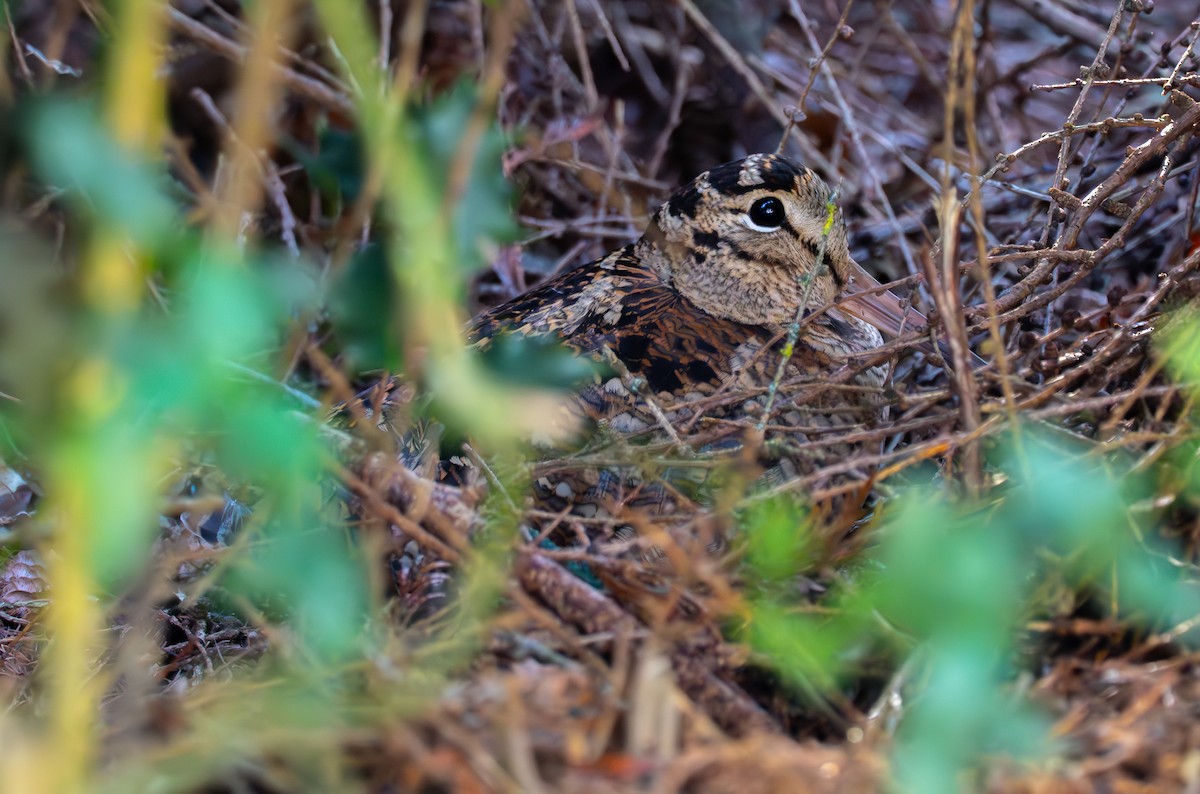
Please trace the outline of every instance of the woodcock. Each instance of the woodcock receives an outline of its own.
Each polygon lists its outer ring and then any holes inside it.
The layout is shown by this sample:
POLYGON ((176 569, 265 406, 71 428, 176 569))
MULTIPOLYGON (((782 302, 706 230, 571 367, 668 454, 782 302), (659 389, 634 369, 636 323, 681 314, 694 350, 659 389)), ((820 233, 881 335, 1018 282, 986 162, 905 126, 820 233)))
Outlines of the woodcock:
MULTIPOLYGON (((502 333, 556 336, 576 352, 607 362, 619 374, 584 387, 577 408, 611 432, 686 446, 694 453, 732 453, 755 427, 763 432, 759 458, 776 481, 803 476, 862 451, 862 445, 839 439, 878 420, 884 410, 881 391, 888 365, 864 366, 863 355, 882 344, 881 329, 891 334, 925 325, 919 313, 905 312, 897 296, 878 290, 863 295, 861 290, 878 285, 850 256, 845 227, 829 186, 810 170, 776 154, 757 154, 710 169, 683 187, 655 212, 643 237, 605 257, 562 274, 475 318, 467 330, 480 348, 502 333), (790 356, 786 355, 789 324, 799 320, 799 334, 790 356)), ((583 501, 582 487, 597 488, 595 475, 583 486, 570 479, 540 484, 570 501, 583 501)), ((814 487, 868 475, 852 466, 814 487)))

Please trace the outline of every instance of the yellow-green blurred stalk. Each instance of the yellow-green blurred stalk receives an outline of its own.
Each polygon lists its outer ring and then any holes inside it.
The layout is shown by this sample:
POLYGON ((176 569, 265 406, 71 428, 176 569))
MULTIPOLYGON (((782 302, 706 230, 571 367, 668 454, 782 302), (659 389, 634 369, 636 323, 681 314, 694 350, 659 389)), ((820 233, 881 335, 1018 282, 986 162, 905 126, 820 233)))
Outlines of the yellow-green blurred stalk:
MULTIPOLYGON (((368 185, 377 186, 394 226, 388 249, 399 289, 410 376, 422 374, 452 418, 463 422, 477 438, 500 445, 527 435, 534 428, 545 429, 547 415, 553 415, 555 398, 546 393, 509 388, 486 376, 463 344, 462 286, 455 257, 459 249, 453 233, 451 204, 464 186, 457 184, 475 156, 480 122, 486 124, 501 83, 502 72, 521 4, 510 2, 495 11, 488 62, 480 81, 483 91, 464 137, 454 175, 436 172, 404 131, 412 70, 402 67, 412 59, 400 53, 401 67, 394 82, 378 65, 374 35, 361 5, 334 0, 316 0, 323 27, 328 33, 358 94, 356 100, 369 167, 368 185)), ((406 37, 405 46, 420 45, 406 37)))
MULTIPOLYGON (((245 62, 241 70, 232 129, 223 153, 226 171, 218 200, 218 214, 213 227, 223 240, 232 240, 237 236, 243 213, 254 212, 261 200, 263 163, 258 158, 270 143, 280 96, 280 77, 275 65, 280 47, 288 44, 292 32, 293 0, 260 0, 246 7, 250 34, 245 62)), ((237 262, 237 258, 221 258, 220 261, 237 262)))
MULTIPOLYGON (((445 417, 465 427, 493 453, 504 459, 516 439, 527 438, 534 428, 545 428, 561 397, 550 392, 515 389, 490 378, 464 344, 461 268, 455 258, 461 249, 453 224, 455 206, 461 196, 484 129, 490 122, 521 5, 510 1, 493 10, 489 57, 479 81, 478 103, 464 130, 450 174, 442 173, 426 157, 409 133, 406 115, 412 93, 420 24, 426 5, 420 0, 408 10, 394 76, 379 64, 377 43, 363 4, 329 0, 315 0, 323 28, 327 32, 355 93, 368 171, 366 191, 376 190, 386 209, 391 236, 386 243, 398 291, 397 316, 401 317, 407 377, 420 377, 437 397, 445 417)), ((464 565, 467 574, 461 615, 466 623, 478 627, 494 607, 505 584, 503 555, 516 539, 515 522, 501 521, 494 529, 496 534, 475 545, 464 565)), ((459 631, 454 651, 440 646, 441 658, 465 659, 466 647, 482 638, 477 632, 459 631)), ((521 489, 519 474, 509 484, 521 489)), ((504 491, 503 483, 493 482, 494 490, 504 491)))
MULTIPOLYGON (((105 681, 95 675, 103 621, 97 601, 96 540, 98 526, 152 517, 153 491, 115 499, 97 486, 107 482, 106 471, 116 463, 102 441, 124 397, 125 377, 111 359, 105 344, 132 316, 141 299, 144 280, 143 256, 117 231, 96 227, 82 262, 82 296, 86 312, 97 327, 89 349, 82 350, 62 394, 63 430, 48 467, 48 490, 53 504, 54 534, 45 554, 52 587, 52 604, 47 616, 50 638, 43 669, 50 695, 50 733, 43 751, 44 768, 51 772, 37 782, 53 792, 77 792, 86 788, 96 759, 99 703, 105 681)), ((122 0, 116 3, 105 88, 105 118, 116 140, 136 154, 152 153, 160 142, 165 125, 163 84, 157 79, 164 37, 165 6, 160 0, 122 0)), ((127 466, 129 491, 141 487, 142 474, 153 467, 154 456, 147 441, 138 450, 126 449, 120 459, 127 466)))

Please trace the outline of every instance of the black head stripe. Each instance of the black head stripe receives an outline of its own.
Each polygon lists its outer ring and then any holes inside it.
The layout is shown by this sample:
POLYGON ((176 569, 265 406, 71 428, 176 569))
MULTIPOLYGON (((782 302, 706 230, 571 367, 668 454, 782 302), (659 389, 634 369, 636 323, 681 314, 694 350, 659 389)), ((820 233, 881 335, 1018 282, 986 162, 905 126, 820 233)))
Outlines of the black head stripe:
POLYGON ((728 195, 739 195, 758 190, 792 190, 795 185, 795 179, 805 171, 786 159, 773 155, 755 155, 745 159, 727 163, 711 170, 708 179, 713 188, 728 195))
POLYGON ((797 179, 802 181, 813 176, 808 170, 784 158, 769 154, 759 154, 720 165, 699 176, 686 187, 674 194, 667 203, 667 210, 671 215, 688 219, 694 219, 705 194, 711 191, 729 196, 737 196, 756 191, 788 191, 796 189, 797 179))

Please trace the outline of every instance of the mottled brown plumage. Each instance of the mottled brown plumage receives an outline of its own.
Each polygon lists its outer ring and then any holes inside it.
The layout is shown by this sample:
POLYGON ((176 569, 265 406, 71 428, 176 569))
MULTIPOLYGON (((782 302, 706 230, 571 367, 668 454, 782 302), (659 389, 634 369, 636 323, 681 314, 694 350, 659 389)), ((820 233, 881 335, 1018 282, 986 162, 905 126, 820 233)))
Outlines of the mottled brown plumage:
MULTIPOLYGON (((478 316, 468 328, 472 340, 482 347, 500 333, 556 336, 578 353, 613 362, 629 372, 583 388, 578 407, 612 431, 684 440, 696 451, 731 448, 750 427, 763 423, 776 479, 810 472, 818 465, 856 452, 849 443, 820 444, 820 436, 877 420, 882 410, 878 392, 887 368, 867 367, 836 385, 827 376, 847 363, 848 354, 866 352, 883 342, 878 329, 841 307, 826 308, 861 272, 848 253, 845 228, 827 185, 814 173, 779 156, 759 154, 711 169, 678 192, 656 212, 642 239, 606 257, 560 275, 509 302, 478 316), (768 388, 779 369, 787 328, 799 314, 805 317, 769 416, 764 417, 768 388)), ((883 299, 883 314, 899 317, 894 295, 883 299)), ((880 316, 879 298, 862 303, 880 316)))

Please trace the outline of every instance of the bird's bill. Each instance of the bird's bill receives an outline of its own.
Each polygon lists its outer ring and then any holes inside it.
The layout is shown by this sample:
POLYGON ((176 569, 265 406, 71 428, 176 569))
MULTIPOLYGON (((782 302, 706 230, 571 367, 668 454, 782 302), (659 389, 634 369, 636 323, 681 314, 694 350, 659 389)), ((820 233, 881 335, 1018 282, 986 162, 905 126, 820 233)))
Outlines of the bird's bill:
POLYGON ((922 313, 908 305, 899 297, 889 290, 884 290, 881 283, 855 262, 850 281, 846 288, 846 296, 838 306, 840 310, 864 320, 880 330, 886 338, 894 339, 906 333, 921 332, 928 329, 928 321, 922 313))
MULTIPOLYGON (((854 262, 850 282, 846 288, 846 296, 838 306, 840 310, 864 320, 880 330, 886 338, 893 339, 914 332, 924 334, 925 338, 913 344, 916 349, 931 355, 940 355, 946 363, 953 359, 948 343, 941 340, 933 342, 928 334, 929 324, 926 317, 889 290, 882 289, 882 284, 858 264, 854 262)), ((985 361, 972 351, 968 351, 968 366, 977 367, 984 365, 985 361)))

